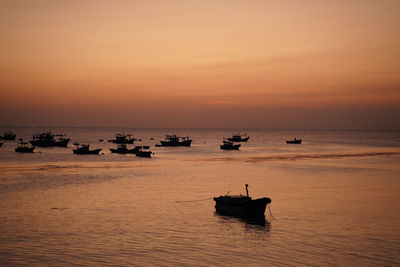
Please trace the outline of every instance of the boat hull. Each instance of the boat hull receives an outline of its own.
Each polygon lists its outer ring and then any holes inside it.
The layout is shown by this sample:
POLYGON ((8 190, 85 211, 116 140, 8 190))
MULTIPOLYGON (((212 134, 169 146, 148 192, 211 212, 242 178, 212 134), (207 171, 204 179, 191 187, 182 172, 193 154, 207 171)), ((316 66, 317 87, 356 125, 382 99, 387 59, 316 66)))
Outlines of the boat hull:
POLYGON ((190 147, 191 145, 192 140, 186 140, 178 142, 161 141, 160 140, 161 146, 167 147, 171 147, 184 146, 190 147))
POLYGON ((98 155, 102 149, 88 150, 84 150, 74 149, 73 152, 74 154, 83 155, 98 155))
POLYGON ((241 145, 239 144, 235 144, 237 145, 231 145, 233 146, 227 145, 220 145, 220 148, 224 150, 239 150, 239 149, 241 145))
POLYGON ((34 149, 36 148, 34 147, 17 147, 16 149, 15 147, 15 152, 22 153, 33 153, 34 149))
POLYGON ((150 151, 139 151, 134 154, 138 157, 142 157, 151 158, 152 152, 150 151))
POLYGON ((64 140, 51 141, 33 140, 30 141, 31 145, 41 147, 67 147, 70 140, 71 139, 62 139, 64 140))
POLYGON ((214 198, 215 202, 215 206, 216 212, 220 214, 238 217, 248 219, 252 219, 263 218, 265 217, 264 213, 267 205, 272 202, 270 198, 262 198, 251 200, 241 202, 233 203, 227 200, 225 196, 222 196, 214 198))
POLYGON ((112 148, 110 149, 111 153, 124 154, 135 154, 137 150, 135 149, 117 149, 119 148, 115 149, 112 148))
POLYGON ((287 144, 301 144, 302 140, 289 140, 291 141, 286 141, 287 144))
POLYGON ((246 142, 248 141, 250 137, 248 136, 244 138, 237 138, 233 137, 227 138, 229 141, 234 142, 246 142))
POLYGON ((118 144, 133 144, 135 140, 136 139, 131 139, 127 140, 109 140, 107 141, 113 143, 118 144))

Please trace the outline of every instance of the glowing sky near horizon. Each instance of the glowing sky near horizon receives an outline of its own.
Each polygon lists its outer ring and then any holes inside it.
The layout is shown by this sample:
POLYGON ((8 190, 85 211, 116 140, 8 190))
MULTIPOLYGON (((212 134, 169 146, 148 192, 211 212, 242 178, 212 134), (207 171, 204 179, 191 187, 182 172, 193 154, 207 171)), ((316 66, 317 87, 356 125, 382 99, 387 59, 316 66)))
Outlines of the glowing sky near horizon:
POLYGON ((205 1, 152 0, 148 1, 2 1, 0 11, 0 125, 57 125, 86 126, 172 127, 337 128, 399 128, 397 123, 400 113, 400 0, 301 1, 205 1))

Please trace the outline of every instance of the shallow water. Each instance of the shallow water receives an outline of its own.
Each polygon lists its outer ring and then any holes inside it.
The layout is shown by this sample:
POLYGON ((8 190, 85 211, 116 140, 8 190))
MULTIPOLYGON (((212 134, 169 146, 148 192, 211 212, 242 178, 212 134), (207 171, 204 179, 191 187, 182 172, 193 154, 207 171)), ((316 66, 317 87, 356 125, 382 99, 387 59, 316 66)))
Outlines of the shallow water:
MULTIPOLYGON (((105 154, 81 156, 72 154, 71 148, 39 148, 40 153, 29 155, 12 152, 16 143, 6 142, 0 150, 0 265, 46 266, 153 265, 231 266, 240 264, 260 266, 339 265, 368 265, 373 266, 398 265, 400 252, 400 210, 398 206, 400 199, 400 132, 350 131, 286 131, 248 130, 251 140, 243 144, 240 151, 221 151, 218 146, 224 137, 232 134, 232 130, 176 130, 176 134, 189 135, 195 139, 191 148, 158 148, 153 145, 166 134, 173 133, 172 129, 124 129, 143 140, 142 144, 151 146, 155 154, 153 159, 136 158, 131 155, 112 155, 107 149, 116 146, 106 142, 98 142, 98 138, 109 139, 122 129, 100 128, 62 128, 53 131, 65 133, 75 141, 90 143, 93 148, 102 147, 105 154), (245 193, 244 183, 249 183, 249 192, 254 197, 270 197, 272 217, 266 210, 267 224, 261 225, 215 214, 212 197, 222 195, 229 191, 233 194, 245 193), (288 145, 284 142, 295 137, 305 140, 302 145, 288 145)), ((43 129, 14 128, 15 133, 26 138, 43 129)))

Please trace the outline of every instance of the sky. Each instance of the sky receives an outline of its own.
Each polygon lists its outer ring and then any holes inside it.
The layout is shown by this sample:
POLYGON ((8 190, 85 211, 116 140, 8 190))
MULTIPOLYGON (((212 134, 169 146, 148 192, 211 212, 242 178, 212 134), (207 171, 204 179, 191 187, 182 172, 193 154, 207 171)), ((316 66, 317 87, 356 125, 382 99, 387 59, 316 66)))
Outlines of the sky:
POLYGON ((0 125, 31 126, 96 126, 129 127, 325 129, 400 129, 400 18, 400 0, 345 0, 341 1, 315 0, 261 0, 243 1, 229 0, 197 1, 187 0, 105 1, 2 0, 0 6, 0 125))

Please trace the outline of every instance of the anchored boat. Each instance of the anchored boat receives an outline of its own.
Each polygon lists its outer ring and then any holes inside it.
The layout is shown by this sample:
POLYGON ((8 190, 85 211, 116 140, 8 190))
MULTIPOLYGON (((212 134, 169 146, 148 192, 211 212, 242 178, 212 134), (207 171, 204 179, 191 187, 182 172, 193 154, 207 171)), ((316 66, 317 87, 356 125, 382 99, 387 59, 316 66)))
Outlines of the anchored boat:
POLYGON ((124 154, 135 154, 138 149, 136 147, 131 149, 128 148, 126 144, 119 144, 117 148, 110 148, 111 153, 124 154))
POLYGON ((152 156, 153 152, 147 149, 151 148, 148 146, 135 146, 135 150, 136 148, 137 150, 135 153, 136 156, 138 157, 142 157, 151 158, 151 154, 152 156))
POLYGON ((220 146, 221 149, 226 150, 239 150, 239 149, 241 145, 242 144, 235 144, 232 142, 227 140, 223 140, 223 144, 221 145, 220 146))
POLYGON ((298 139, 294 138, 293 140, 286 141, 287 144, 301 144, 302 140, 303 139, 298 139))
POLYGON ((74 144, 76 147, 76 149, 73 149, 73 153, 76 154, 82 155, 85 154, 93 154, 98 155, 102 149, 98 149, 90 150, 89 147, 91 145, 87 144, 83 144, 75 143, 74 144))
POLYGON ((132 144, 137 140, 136 138, 132 138, 132 135, 130 134, 127 135, 123 134, 116 134, 116 138, 112 140, 108 140, 108 142, 110 142, 118 144, 132 144))
POLYGON ((216 212, 224 215, 228 215, 248 219, 260 219, 265 218, 265 210, 268 204, 271 203, 271 199, 266 197, 255 199, 251 198, 248 193, 248 184, 246 184, 246 196, 241 195, 237 196, 231 195, 227 195, 216 197, 214 197, 215 205, 216 212))
POLYGON ((69 138, 65 138, 65 134, 51 134, 51 132, 44 132, 42 133, 33 135, 33 139, 29 142, 33 145, 31 146, 48 147, 67 147, 68 143, 70 140, 69 138), (57 139, 55 138, 58 137, 57 139))
POLYGON ((15 140, 16 136, 17 135, 10 131, 6 132, 4 132, 4 133, 1 137, 0 135, 0 140, 11 140, 11 141, 15 140))
POLYGON ((155 145, 159 147, 161 146, 163 147, 174 146, 185 146, 190 147, 191 145, 192 140, 187 136, 185 137, 179 137, 175 135, 166 135, 165 139, 164 141, 160 141, 160 144, 155 145))
POLYGON ((35 148, 34 146, 29 147, 27 142, 23 142, 23 139, 19 139, 19 141, 17 147, 15 148, 15 152, 24 153, 33 153, 33 152, 35 148))
POLYGON ((235 142, 247 142, 249 139, 251 137, 246 134, 242 134, 238 133, 239 134, 233 134, 232 137, 227 138, 228 141, 235 142))

